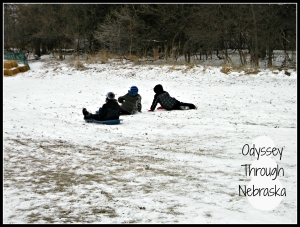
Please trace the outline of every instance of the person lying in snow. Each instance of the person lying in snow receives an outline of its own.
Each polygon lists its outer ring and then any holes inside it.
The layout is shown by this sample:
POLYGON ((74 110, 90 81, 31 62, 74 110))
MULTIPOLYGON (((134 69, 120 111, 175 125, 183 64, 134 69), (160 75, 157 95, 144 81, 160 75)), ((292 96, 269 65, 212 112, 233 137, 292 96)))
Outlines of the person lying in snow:
POLYGON ((120 113, 120 107, 116 99, 115 98, 115 94, 112 92, 108 92, 106 96, 106 102, 103 106, 98 109, 100 110, 96 112, 96 114, 89 113, 86 109, 87 108, 83 108, 82 112, 84 116, 85 119, 87 119, 91 118, 99 121, 112 120, 119 119, 120 113))
POLYGON ((149 111, 154 111, 158 103, 160 103, 161 107, 158 107, 158 109, 175 110, 198 109, 197 108, 194 104, 188 103, 184 103, 179 101, 175 98, 171 97, 168 92, 163 90, 163 88, 161 84, 159 84, 154 87, 154 91, 155 93, 153 101, 149 111))
POLYGON ((120 107, 121 109, 121 115, 136 114, 137 112, 141 112, 142 106, 141 101, 141 97, 138 93, 138 89, 136 86, 132 86, 128 92, 128 93, 123 96, 121 96, 118 98, 118 102, 122 104, 120 107))

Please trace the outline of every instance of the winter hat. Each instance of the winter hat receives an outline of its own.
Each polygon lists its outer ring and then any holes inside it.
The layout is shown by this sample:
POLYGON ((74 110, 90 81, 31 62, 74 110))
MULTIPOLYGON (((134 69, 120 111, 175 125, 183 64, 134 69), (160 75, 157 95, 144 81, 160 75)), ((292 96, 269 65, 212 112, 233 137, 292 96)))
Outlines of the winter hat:
POLYGON ((113 100, 115 98, 115 94, 112 92, 108 92, 106 96, 107 98, 108 99, 113 100))
POLYGON ((154 92, 156 93, 160 93, 164 91, 162 85, 160 84, 156 85, 154 88, 154 92))
POLYGON ((136 96, 138 93, 138 88, 136 86, 132 86, 128 92, 130 95, 131 96, 136 96))

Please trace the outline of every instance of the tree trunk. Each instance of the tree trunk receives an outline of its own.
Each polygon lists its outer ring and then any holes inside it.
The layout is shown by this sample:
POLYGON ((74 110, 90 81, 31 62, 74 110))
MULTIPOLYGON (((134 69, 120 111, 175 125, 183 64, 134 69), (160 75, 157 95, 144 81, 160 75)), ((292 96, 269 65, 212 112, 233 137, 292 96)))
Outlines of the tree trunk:
POLYGON ((255 66, 258 66, 258 40, 257 33, 256 18, 254 8, 252 3, 251 6, 252 14, 253 18, 254 32, 254 53, 251 54, 252 58, 253 61, 255 66))
POLYGON ((39 58, 41 56, 40 45, 41 41, 38 39, 37 38, 34 42, 35 53, 34 51, 35 55, 37 55, 39 58))
POLYGON ((273 51, 271 48, 269 48, 268 53, 268 67, 272 67, 272 63, 273 51))
POLYGON ((42 54, 46 54, 47 53, 47 49, 45 44, 46 43, 42 42, 42 54))

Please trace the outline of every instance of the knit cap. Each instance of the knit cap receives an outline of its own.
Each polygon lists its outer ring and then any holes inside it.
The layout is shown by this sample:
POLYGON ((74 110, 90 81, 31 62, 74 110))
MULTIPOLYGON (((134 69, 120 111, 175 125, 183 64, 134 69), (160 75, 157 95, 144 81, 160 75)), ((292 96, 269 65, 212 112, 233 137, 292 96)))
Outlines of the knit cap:
POLYGON ((108 99, 113 100, 115 98, 115 94, 112 92, 108 92, 106 96, 107 98, 108 99))
POLYGON ((136 86, 132 86, 128 92, 130 95, 131 96, 136 96, 138 93, 138 88, 136 86))
POLYGON ((153 90, 154 90, 155 93, 160 93, 164 91, 162 86, 163 85, 159 84, 155 86, 153 90))

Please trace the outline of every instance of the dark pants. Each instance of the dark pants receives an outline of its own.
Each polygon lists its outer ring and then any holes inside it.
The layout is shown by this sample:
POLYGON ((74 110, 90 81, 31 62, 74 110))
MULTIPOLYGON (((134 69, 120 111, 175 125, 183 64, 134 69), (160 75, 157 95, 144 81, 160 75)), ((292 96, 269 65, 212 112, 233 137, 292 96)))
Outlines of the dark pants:
POLYGON ((101 110, 98 111, 97 110, 95 114, 91 114, 91 112, 88 118, 87 116, 83 117, 86 119, 92 118, 92 119, 100 121, 111 120, 119 119, 120 118, 116 116, 110 117, 104 117, 104 119, 100 118, 100 114, 102 112, 100 112, 101 110))
POLYGON ((173 110, 181 110, 180 106, 188 106, 190 110, 191 109, 195 109, 196 108, 194 104, 189 103, 185 103, 181 102, 178 101, 173 108, 173 110))
POLYGON ((120 106, 120 115, 131 115, 131 113, 126 111, 122 109, 122 106, 120 106))
POLYGON ((96 111, 96 114, 91 114, 88 116, 84 116, 85 119, 90 119, 91 118, 96 120, 101 121, 100 118, 100 114, 99 116, 98 111, 96 111))

